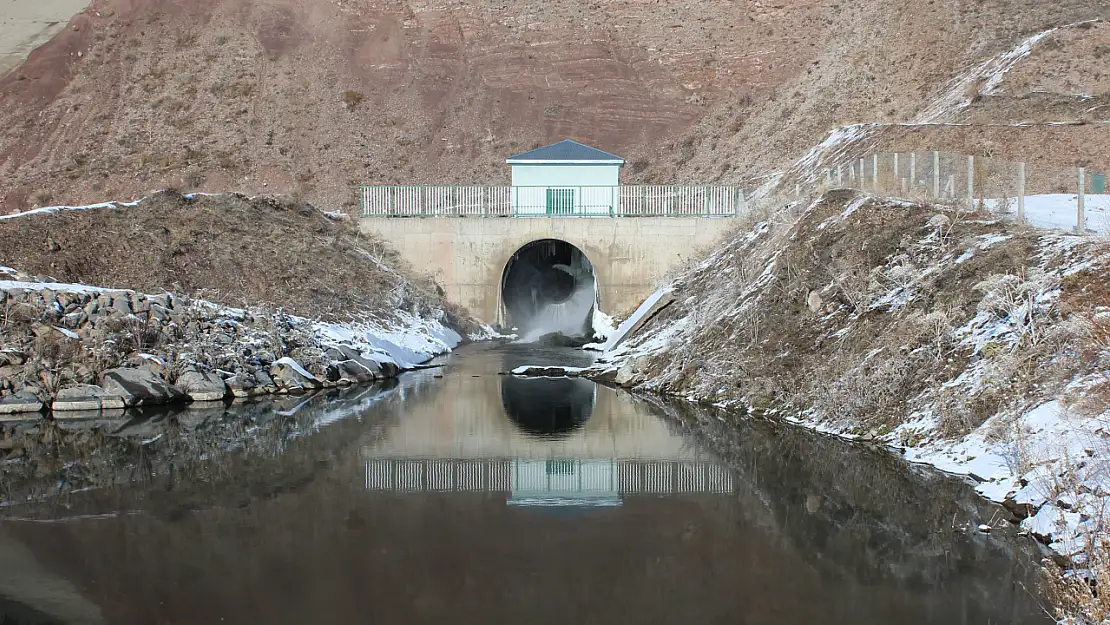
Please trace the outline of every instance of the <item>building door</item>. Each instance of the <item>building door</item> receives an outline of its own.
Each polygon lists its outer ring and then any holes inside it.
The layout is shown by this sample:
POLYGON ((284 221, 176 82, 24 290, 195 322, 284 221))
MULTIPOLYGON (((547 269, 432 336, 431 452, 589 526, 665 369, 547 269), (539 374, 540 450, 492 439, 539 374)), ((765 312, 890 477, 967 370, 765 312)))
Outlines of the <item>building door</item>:
POLYGON ((546 211, 547 215, 572 215, 574 212, 574 205, 575 195, 573 189, 564 189, 548 188, 546 191, 546 211))

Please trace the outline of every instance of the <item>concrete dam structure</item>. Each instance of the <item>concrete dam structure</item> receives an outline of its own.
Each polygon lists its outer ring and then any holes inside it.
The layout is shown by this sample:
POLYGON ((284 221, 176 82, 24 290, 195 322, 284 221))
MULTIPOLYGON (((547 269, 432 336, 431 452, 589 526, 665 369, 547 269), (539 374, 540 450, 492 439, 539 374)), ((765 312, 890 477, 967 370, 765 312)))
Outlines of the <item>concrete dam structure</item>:
POLYGON ((377 234, 393 246, 416 270, 432 275, 450 300, 465 307, 476 319, 514 329, 525 340, 554 331, 569 336, 589 335, 594 307, 615 315, 631 312, 661 282, 668 272, 718 242, 734 222, 729 218, 746 212, 744 193, 739 187, 703 185, 620 185, 619 175, 625 161, 618 156, 568 139, 505 159, 512 169, 512 186, 365 186, 360 189, 363 232, 377 234))
POLYGON ((363 217, 360 228, 389 242, 414 269, 431 275, 445 291, 448 299, 466 308, 473 316, 488 323, 527 325, 551 314, 568 327, 584 322, 593 302, 592 291, 596 288, 598 305, 609 314, 629 313, 661 283, 669 272, 721 240, 736 222, 727 218, 677 217, 605 218, 421 218, 363 217))

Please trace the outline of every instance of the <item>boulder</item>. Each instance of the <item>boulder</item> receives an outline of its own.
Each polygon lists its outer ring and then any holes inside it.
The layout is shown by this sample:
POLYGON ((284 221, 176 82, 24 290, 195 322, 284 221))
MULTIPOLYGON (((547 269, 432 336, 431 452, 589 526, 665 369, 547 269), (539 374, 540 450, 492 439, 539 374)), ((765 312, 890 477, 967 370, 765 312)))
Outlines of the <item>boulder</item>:
POLYGON ((319 389, 323 386, 320 381, 291 358, 285 357, 276 361, 271 365, 269 373, 279 388, 288 392, 300 392, 319 389))
POLYGON ((381 378, 383 379, 396 378, 403 370, 395 363, 391 361, 384 361, 386 362, 377 363, 381 371, 381 378))
POLYGON ((254 371, 253 375, 256 381, 260 392, 272 392, 277 389, 277 385, 271 376, 264 369, 259 369, 254 371))
POLYGON ((591 338, 583 336, 569 336, 565 335, 560 332, 554 332, 540 336, 534 343, 542 346, 563 347, 570 347, 579 348, 591 342, 591 338))
POLYGON ((114 310, 121 314, 126 315, 132 314, 131 302, 129 295, 125 292, 112 292, 110 302, 110 307, 114 310))
POLYGON ((377 367, 371 368, 365 361, 351 359, 337 362, 335 365, 340 373, 340 380, 346 379, 358 383, 366 383, 374 381, 380 371, 377 367))
POLYGON ((177 402, 186 400, 186 395, 181 391, 168 383, 165 379, 149 368, 122 368, 105 371, 101 376, 101 384, 105 390, 122 396, 127 406, 162 404, 177 402))
POLYGON ((226 383, 233 396, 241 398, 256 394, 252 391, 258 386, 255 376, 245 372, 243 373, 238 373, 226 379, 226 383))
POLYGON ((616 378, 619 370, 616 368, 609 368, 591 376, 592 380, 599 383, 606 384, 615 383, 616 378))
POLYGON ((642 368, 646 363, 645 357, 636 357, 628 360, 620 365, 612 382, 619 386, 633 386, 642 380, 643 376, 642 372, 642 368))
POLYGON ((106 409, 121 409, 125 407, 125 402, 123 397, 102 387, 94 385, 76 385, 59 391, 52 404, 52 409, 57 412, 64 411, 98 411, 106 409))
POLYGON ((194 401, 221 401, 228 395, 228 385, 217 375, 212 373, 193 371, 183 372, 178 378, 176 386, 190 398, 194 401))
POLYGON ((44 403, 33 393, 29 391, 18 391, 18 392, 0 397, 0 415, 8 415, 12 414, 41 412, 44 407, 44 403))

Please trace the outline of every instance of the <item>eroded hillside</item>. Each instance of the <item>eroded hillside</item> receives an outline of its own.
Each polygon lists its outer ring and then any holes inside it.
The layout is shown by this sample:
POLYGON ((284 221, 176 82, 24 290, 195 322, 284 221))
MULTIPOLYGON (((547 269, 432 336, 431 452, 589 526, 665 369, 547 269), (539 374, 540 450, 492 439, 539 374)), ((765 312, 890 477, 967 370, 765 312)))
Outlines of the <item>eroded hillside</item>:
POLYGON ((803 68, 825 34, 827 9, 796 0, 774 10, 752 4, 707 0, 682 4, 631 2, 494 3, 340 2, 218 0, 184 5, 149 1, 97 0, 58 37, 0 81, 0 122, 9 130, 0 152, 0 192, 5 210, 90 197, 125 197, 160 186, 249 191, 294 191, 331 206, 350 199, 352 185, 362 182, 500 182, 507 178, 503 158, 552 138, 570 136, 627 154, 632 160, 698 120, 708 104, 739 96, 761 99, 803 68))
MULTIPOLYGON (((953 78, 1047 29, 1106 16, 1103 0, 1046 3, 1030 0, 822 3, 810 0, 654 2, 469 3, 211 0, 187 4, 132 0, 96 0, 65 31, 0 80, 0 123, 7 129, 0 150, 0 210, 136 196, 166 186, 215 191, 293 192, 328 206, 352 201, 356 183, 500 183, 506 181, 505 155, 569 136, 628 156, 627 181, 676 182, 748 181, 792 163, 837 124, 919 121, 951 92, 953 78)), ((1099 118, 1106 78, 1096 60, 1105 54, 1105 24, 1061 30, 1009 73, 1011 78, 936 117, 958 121, 1099 118)), ((958 150, 971 141, 941 134, 926 141, 930 148, 958 150)), ((1095 135, 1089 127, 1064 129, 1073 144, 1095 135)), ((1008 145, 1028 135, 1007 132, 1001 141, 1008 145)))

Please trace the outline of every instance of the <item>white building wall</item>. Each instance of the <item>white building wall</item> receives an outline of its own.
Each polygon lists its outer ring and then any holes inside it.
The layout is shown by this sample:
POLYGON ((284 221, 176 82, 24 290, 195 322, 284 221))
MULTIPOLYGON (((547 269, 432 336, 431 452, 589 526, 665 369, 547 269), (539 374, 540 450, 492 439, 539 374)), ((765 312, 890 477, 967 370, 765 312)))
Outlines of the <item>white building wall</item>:
POLYGON ((548 189, 561 189, 565 194, 573 195, 574 214, 580 214, 604 216, 617 211, 619 202, 619 165, 580 164, 576 165, 512 165, 512 191, 511 203, 515 214, 528 214, 543 215, 547 213, 548 189))

